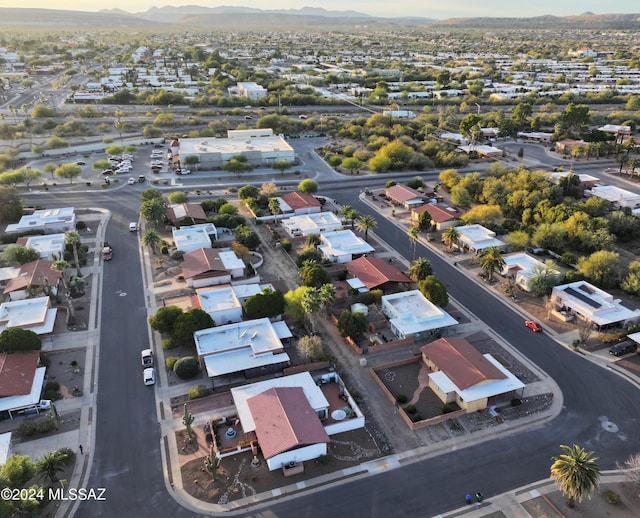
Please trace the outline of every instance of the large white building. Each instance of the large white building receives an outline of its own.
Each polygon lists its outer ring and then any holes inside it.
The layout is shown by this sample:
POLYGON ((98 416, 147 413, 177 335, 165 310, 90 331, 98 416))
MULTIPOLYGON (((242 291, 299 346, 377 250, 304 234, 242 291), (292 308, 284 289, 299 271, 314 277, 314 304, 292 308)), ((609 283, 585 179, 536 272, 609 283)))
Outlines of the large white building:
POLYGON ((205 170, 212 170, 221 169, 229 160, 239 155, 246 157, 248 163, 256 167, 263 166, 269 167, 276 161, 286 160, 292 164, 295 160, 295 153, 292 147, 280 136, 274 135, 272 129, 250 129, 246 130, 228 130, 228 138, 190 138, 180 139, 177 152, 183 164, 186 157, 195 156, 199 161, 199 168, 205 170))
POLYGON ((373 253, 375 249, 362 239, 354 234, 351 230, 338 230, 340 231, 327 232, 320 235, 321 243, 318 248, 329 262, 346 263, 366 254, 373 253))
POLYGON ((36 210, 30 215, 23 216, 17 224, 7 224, 6 233, 14 233, 24 232, 30 230, 41 230, 45 232, 64 232, 76 229, 76 219, 73 206, 63 208, 36 210))
POLYGON ((338 230, 342 227, 342 223, 338 217, 332 212, 321 212, 302 215, 294 216, 281 220, 281 224, 287 233, 292 237, 305 236, 313 234, 319 234, 338 230))

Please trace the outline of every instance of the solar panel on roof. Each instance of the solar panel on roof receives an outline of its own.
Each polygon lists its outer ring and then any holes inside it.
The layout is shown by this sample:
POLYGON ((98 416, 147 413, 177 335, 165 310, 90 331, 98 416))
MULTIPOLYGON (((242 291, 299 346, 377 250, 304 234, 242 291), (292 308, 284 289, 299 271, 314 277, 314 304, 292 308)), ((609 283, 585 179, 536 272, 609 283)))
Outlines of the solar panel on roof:
POLYGON ((584 294, 570 287, 566 289, 565 288, 565 292, 584 302, 591 307, 596 309, 601 307, 600 303, 588 297, 584 294))

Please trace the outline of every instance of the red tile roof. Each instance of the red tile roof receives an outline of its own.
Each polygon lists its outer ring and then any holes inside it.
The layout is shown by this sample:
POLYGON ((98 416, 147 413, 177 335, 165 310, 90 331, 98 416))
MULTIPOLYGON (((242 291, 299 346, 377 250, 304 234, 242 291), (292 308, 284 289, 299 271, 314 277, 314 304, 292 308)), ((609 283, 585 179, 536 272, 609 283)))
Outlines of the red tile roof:
POLYGON ((62 273, 53 271, 51 268, 55 261, 37 260, 25 264, 21 266, 18 276, 10 280, 7 284, 3 293, 8 294, 15 291, 25 289, 30 286, 39 287, 44 287, 47 283, 51 286, 56 287, 61 278, 62 273))
POLYGON ((420 349, 423 355, 427 358, 440 370, 446 374, 457 387, 463 390, 481 383, 494 380, 505 379, 505 375, 468 342, 464 338, 449 337, 439 339, 423 346, 420 349))
POLYGON ((386 188, 385 194, 389 197, 398 202, 401 203, 418 198, 422 198, 423 194, 407 186, 399 184, 386 188))
POLYGON ((360 279, 367 288, 373 289, 388 282, 409 283, 413 282, 408 276, 383 259, 374 257, 361 257, 347 263, 346 266, 351 275, 360 279))
POLYGON ((255 432, 264 457, 268 459, 276 455, 297 447, 321 443, 328 443, 330 439, 318 417, 304 394, 302 387, 274 387, 247 400, 255 425, 255 432))
POLYGON ((205 212, 201 205, 196 203, 184 203, 180 204, 172 205, 167 208, 167 218, 171 221, 176 224, 185 217, 190 217, 195 221, 205 221, 207 217, 205 212), (180 214, 184 215, 176 216, 176 212, 180 214))
POLYGON ((183 275, 186 279, 193 278, 206 273, 220 272, 221 275, 227 272, 223 265, 219 255, 219 250, 211 248, 201 248, 184 254, 182 268, 183 275))
POLYGON ((5 397, 30 394, 36 369, 39 363, 40 351, 25 351, 27 352, 4 353, 0 353, 0 397, 5 397))
POLYGON ((452 220, 457 219, 462 215, 460 212, 455 213, 447 210, 444 208, 437 205, 432 204, 428 204, 412 209, 412 213, 416 216, 418 216, 424 212, 428 212, 431 218, 434 223, 441 223, 452 220))
POLYGON ((321 207, 320 202, 313 196, 311 194, 294 191, 283 195, 280 197, 294 210, 310 207, 321 207))

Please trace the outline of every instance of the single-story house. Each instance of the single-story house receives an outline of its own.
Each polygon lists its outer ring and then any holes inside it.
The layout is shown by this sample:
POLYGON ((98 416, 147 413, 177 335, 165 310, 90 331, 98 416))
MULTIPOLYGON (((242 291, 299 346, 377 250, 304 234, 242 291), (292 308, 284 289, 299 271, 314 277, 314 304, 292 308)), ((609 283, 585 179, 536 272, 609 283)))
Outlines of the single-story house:
POLYGON ((31 330, 37 334, 47 334, 52 332, 54 327, 57 309, 51 307, 50 296, 20 300, 5 302, 0 305, 0 332, 6 329, 13 328, 19 328, 31 330))
POLYGON ((399 284, 412 284, 413 282, 407 275, 385 260, 381 258, 371 257, 361 257, 347 263, 346 267, 351 277, 359 279, 368 290, 379 289, 385 290, 395 287, 399 284))
POLYGON ((62 273, 52 270, 53 261, 41 260, 37 260, 21 265, 18 269, 18 274, 8 281, 2 293, 8 295, 11 300, 21 300, 33 295, 33 292, 45 294, 46 289, 51 291, 46 295, 56 295, 59 284, 62 278, 62 273))
POLYGON ((66 246, 64 233, 59 233, 55 234, 51 234, 28 236, 23 236, 18 239, 16 243, 23 246, 34 249, 40 254, 40 258, 43 259, 53 261, 64 259, 64 254, 66 246))
POLYGON ((183 257, 182 272, 188 286, 194 288, 226 284, 230 283, 233 279, 237 279, 245 276, 245 263, 230 249, 199 248, 192 251, 185 253, 183 257))
POLYGON ((172 235, 176 248, 180 251, 185 252, 190 252, 200 248, 212 248, 212 240, 217 239, 217 228, 211 223, 201 224, 172 229, 172 235))
POLYGON ((32 409, 39 411, 46 371, 46 367, 38 367, 40 358, 40 351, 24 351, 11 353, 0 353, 0 414, 6 412, 12 420, 16 412, 26 409, 32 409))
POLYGON ((244 285, 231 286, 209 287, 196 289, 196 296, 199 307, 209 314, 217 325, 233 323, 242 321, 243 313, 243 306, 247 299, 252 296, 262 292, 264 288, 274 288, 269 284, 264 285, 252 284, 242 284, 244 285))
POLYGON ((600 180, 599 178, 591 175, 581 173, 577 174, 571 171, 565 171, 561 172, 555 172, 549 173, 550 178, 553 183, 559 183, 560 179, 570 175, 574 175, 578 177, 579 181, 578 188, 581 192, 592 189, 595 186, 599 184, 600 180))
POLYGON ((457 225, 462 212, 452 207, 444 206, 428 203, 428 204, 412 208, 411 211, 410 219, 412 223, 417 225, 420 219, 420 217, 425 211, 429 214, 433 223, 438 231, 441 231, 457 225))
POLYGON ((459 233, 459 237, 458 241, 459 245, 462 249, 466 249, 476 254, 484 249, 495 246, 502 248, 506 247, 505 243, 495 237, 496 233, 479 224, 471 224, 473 225, 459 226, 455 228, 459 233))
POLYGON ((418 191, 407 186, 399 184, 397 184, 385 189, 385 195, 394 203, 400 205, 409 210, 414 207, 415 207, 425 204, 424 195, 418 191))
POLYGON ((627 208, 634 209, 640 207, 640 194, 635 193, 621 188, 609 185, 595 185, 590 191, 590 195, 598 197, 608 201, 618 208, 627 208))
POLYGON ((575 315, 594 324, 597 328, 605 328, 614 326, 640 322, 640 309, 629 304, 585 281, 582 280, 554 287, 551 296, 551 301, 561 314, 575 315))
MULTIPOLYGON (((515 279, 515 284, 527 292, 531 290, 530 281, 538 275, 542 268, 544 268, 544 263, 524 252, 516 252, 503 255, 505 265, 501 273, 504 276, 511 276, 515 279)), ((560 275, 559 271, 553 269, 553 273, 560 275)))
POLYGON ((486 145, 462 145, 457 148, 469 155, 472 152, 476 152, 480 156, 486 158, 501 158, 504 154, 503 150, 492 146, 486 145))
POLYGON ((320 235, 321 243, 318 248, 326 259, 331 262, 338 263, 346 263, 364 255, 373 253, 375 249, 365 241, 356 235, 350 230, 338 230, 340 231, 327 232, 320 235))
POLYGON ((524 139, 525 142, 535 142, 550 143, 553 136, 553 133, 537 132, 517 132, 517 138, 524 139))
POLYGON ((280 223, 287 233, 292 237, 307 236, 313 234, 319 234, 326 232, 334 231, 343 227, 342 223, 338 217, 332 212, 319 212, 289 217, 281 220, 280 223))
POLYGON ((282 214, 288 214, 297 215, 317 213, 321 212, 321 204, 319 200, 310 194, 297 191, 293 191, 278 197, 282 214))
POLYGON ((442 309, 431 302, 418 290, 411 290, 382 296, 381 307, 383 312, 389 319, 391 331, 400 339, 412 337, 417 341, 423 340, 435 335, 439 335, 447 328, 457 325, 458 321, 442 309))
POLYGON ((199 361, 214 384, 226 377, 242 378, 247 379, 270 374, 281 373, 283 369, 289 365, 290 359, 283 346, 282 339, 291 338, 292 334, 283 321, 273 323, 267 318, 253 320, 223 325, 197 331, 193 334, 199 361))
POLYGON ((526 386, 489 354, 482 354, 465 339, 458 337, 449 337, 436 340, 421 347, 422 359, 429 368, 429 386, 444 404, 454 402, 468 413, 484 409, 492 403, 512 400, 518 391, 522 391, 526 386))
POLYGON ((167 207, 167 218, 174 226, 179 227, 182 221, 186 218, 191 218, 195 224, 204 223, 207 218, 205 211, 200 204, 194 203, 182 203, 180 204, 172 204, 167 207))
POLYGON ((76 229, 76 219, 73 206, 63 208, 35 210, 33 214, 22 216, 19 222, 15 224, 9 224, 6 228, 6 233, 19 233, 31 230, 40 230, 44 232, 64 232, 76 229))
POLYGON ((567 139, 563 139, 555 143, 555 148, 558 153, 570 154, 574 148, 584 147, 588 144, 583 140, 567 139))

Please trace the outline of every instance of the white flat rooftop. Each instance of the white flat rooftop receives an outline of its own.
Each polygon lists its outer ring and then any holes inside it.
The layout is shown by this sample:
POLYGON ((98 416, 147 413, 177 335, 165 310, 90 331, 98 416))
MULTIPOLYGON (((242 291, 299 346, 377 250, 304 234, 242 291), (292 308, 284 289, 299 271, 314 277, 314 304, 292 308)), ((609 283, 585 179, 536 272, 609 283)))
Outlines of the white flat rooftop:
POLYGON ((431 302, 422 295, 419 290, 414 290, 382 296, 384 310, 388 304, 392 309, 392 314, 387 315, 395 327, 399 330, 403 332, 405 336, 413 335, 420 332, 452 326, 458 323, 456 319, 452 317, 442 309, 431 302))
POLYGON ((238 138, 206 138, 184 139, 180 139, 180 155, 184 156, 204 154, 220 154, 224 156, 233 156, 250 151, 255 151, 264 153, 279 152, 293 152, 293 148, 283 139, 279 136, 261 136, 257 138, 242 139, 238 138))
POLYGON ((322 243, 319 247, 323 252, 326 250, 326 255, 332 255, 332 256, 360 254, 373 252, 374 248, 362 239, 357 236, 350 230, 340 230, 338 231, 328 232, 321 234, 322 243))
POLYGON ((31 330, 39 334, 49 333, 53 331, 53 326, 58 309, 49 307, 49 297, 39 297, 37 298, 11 301, 0 304, 0 331, 9 328, 19 327, 31 330))

